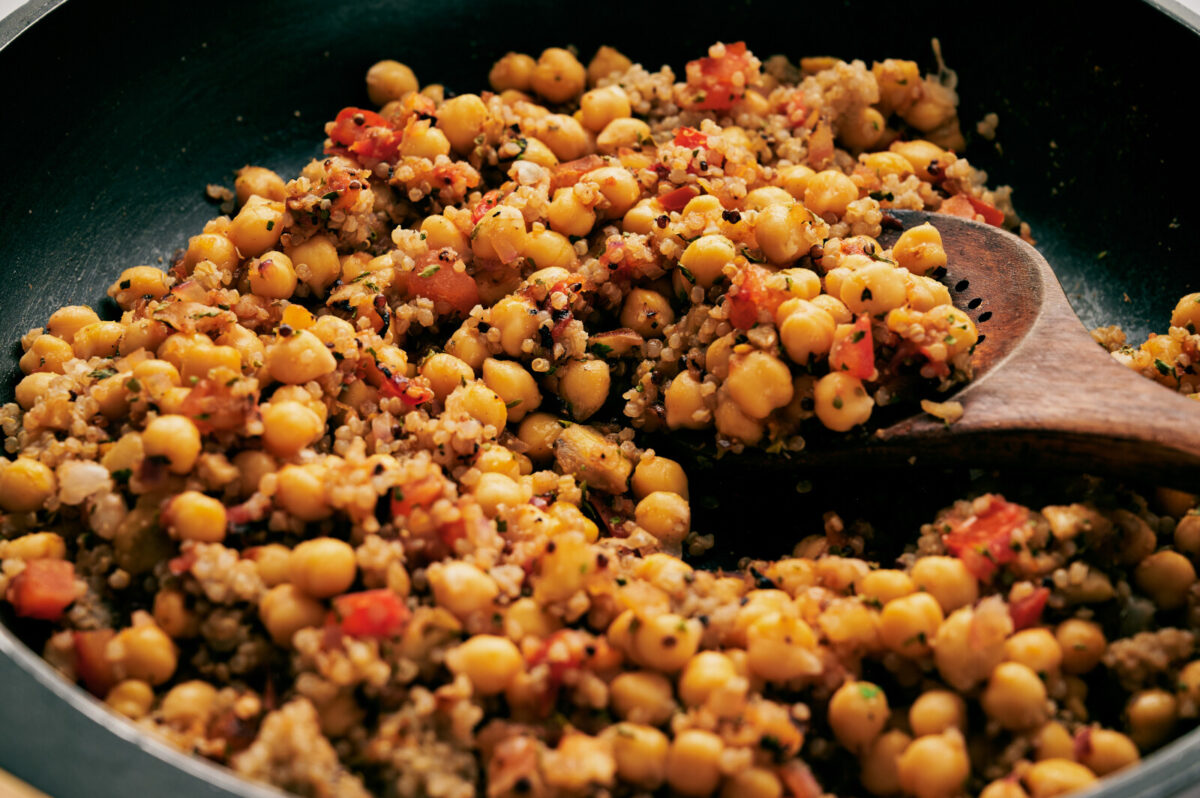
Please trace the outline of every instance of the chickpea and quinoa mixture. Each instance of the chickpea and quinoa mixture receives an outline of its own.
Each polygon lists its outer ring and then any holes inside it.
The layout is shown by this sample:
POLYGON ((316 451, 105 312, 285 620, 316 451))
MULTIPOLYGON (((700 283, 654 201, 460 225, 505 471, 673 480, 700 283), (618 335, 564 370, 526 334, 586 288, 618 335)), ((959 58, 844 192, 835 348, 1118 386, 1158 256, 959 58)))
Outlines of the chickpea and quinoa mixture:
MULTIPOLYGON (((1030 508, 989 492, 944 509, 893 562, 872 561, 869 530, 831 515, 786 558, 744 561, 736 571, 693 570, 681 553, 699 551, 684 466, 645 447, 646 433, 712 428, 720 450, 802 448, 806 429, 856 430, 876 407, 967 381, 977 332, 936 277, 947 260, 934 225, 906 230, 891 249, 878 243, 893 208, 937 210, 1022 230, 1008 196, 964 159, 952 72, 922 75, 914 61, 758 60, 740 43, 715 45, 684 72, 648 71, 607 46, 585 66, 567 49, 504 56, 489 73, 493 91, 449 97, 394 60, 375 64, 366 79, 374 110, 347 107, 326 128, 325 154, 289 182, 259 166, 237 172, 235 215, 214 218, 168 269, 129 267, 108 290, 123 314, 108 322, 87 306, 62 307, 26 336, 16 400, 0 413, 8 459, 0 460, 0 593, 58 670, 146 729, 249 777, 307 796, 817 796, 830 792, 927 798, 1053 796, 1092 784, 1187 729, 1199 714, 1200 518, 1194 494, 1160 491, 1156 508, 1129 494, 1030 508), (1119 689, 1125 711, 1101 711, 1119 689)), ((1176 307, 1170 332, 1134 349, 1111 327, 1095 333, 1117 358, 1184 393, 1196 395, 1200 295, 1176 307)))

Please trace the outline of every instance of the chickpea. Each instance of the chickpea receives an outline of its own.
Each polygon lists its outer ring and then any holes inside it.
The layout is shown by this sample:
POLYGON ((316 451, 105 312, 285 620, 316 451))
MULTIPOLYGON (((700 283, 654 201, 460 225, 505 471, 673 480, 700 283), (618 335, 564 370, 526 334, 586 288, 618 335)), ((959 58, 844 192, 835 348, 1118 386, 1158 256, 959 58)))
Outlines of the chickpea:
POLYGON ((511 89, 524 92, 530 90, 532 74, 536 65, 535 60, 529 55, 513 52, 509 52, 495 63, 489 73, 489 83, 496 92, 502 92, 511 89))
POLYGON ((475 419, 485 426, 492 426, 496 431, 504 430, 508 416, 504 400, 496 393, 481 382, 476 381, 455 389, 446 399, 446 411, 454 413, 462 413, 475 419))
POLYGON ((873 795, 882 796, 895 794, 901 790, 898 766, 899 757, 912 741, 912 737, 900 730, 892 730, 883 733, 874 740, 860 760, 860 779, 864 788, 873 795))
POLYGON ((730 396, 748 416, 758 419, 766 418, 773 410, 787 405, 792 400, 793 390, 791 374, 782 361, 772 355, 759 351, 754 351, 744 355, 734 355, 730 360, 729 375, 724 384, 730 396))
POLYGON ((32 409, 40 398, 50 390, 50 384, 55 380, 56 376, 53 372, 35 372, 24 376, 16 386, 14 392, 16 401, 23 410, 32 409))
POLYGON ((1033 740, 1037 760, 1057 758, 1075 758, 1075 745, 1073 736, 1062 723, 1051 721, 1042 726, 1035 734, 1033 740))
POLYGON ((148 424, 142 434, 142 443, 146 457, 161 457, 166 458, 169 470, 175 474, 188 474, 195 465, 201 449, 201 440, 199 431, 192 420, 183 415, 163 415, 155 418, 148 424))
POLYGON ((654 790, 665 780, 666 764, 670 742, 665 734, 653 727, 635 723, 619 723, 610 727, 603 735, 611 742, 618 776, 622 781, 644 789, 654 790))
POLYGON ((526 240, 526 229, 524 219, 520 211, 513 207, 505 205, 500 205, 487 212, 475 227, 471 245, 476 257, 510 263, 523 251, 526 240))
POLYGON ((685 499, 689 497, 687 476, 682 466, 672 459, 647 453, 639 462, 634 470, 631 482, 631 487, 636 498, 643 499, 654 492, 662 491, 676 494, 685 499))
POLYGON ((528 234, 524 253, 526 258, 538 266, 539 270, 552 269, 562 269, 564 273, 563 279, 567 279, 571 270, 577 266, 578 258, 570 241, 562 234, 549 230, 542 230, 528 234))
POLYGON ((605 360, 571 360, 559 366, 558 393, 563 400, 571 417, 578 421, 584 421, 598 411, 607 401, 611 385, 610 367, 605 360))
POLYGON ((616 155, 621 148, 638 149, 642 146, 652 142, 651 129, 647 123, 638 119, 626 117, 622 118, 614 118, 605 125, 596 138, 597 151, 607 155, 616 155))
POLYGON ((560 48, 548 48, 543 51, 530 75, 530 88, 551 103, 564 103, 581 94, 586 84, 587 73, 583 66, 570 51, 560 48))
POLYGON ((282 401, 271 403, 262 408, 263 432, 263 444, 268 451, 277 456, 290 459, 307 446, 320 438, 325 430, 323 421, 316 412, 309 407, 297 401, 282 401))
POLYGON ((431 355, 420 365, 420 373, 428 380, 433 391, 438 400, 444 402, 446 398, 453 390, 475 379, 475 373, 471 366, 455 356, 443 352, 431 355))
POLYGON ((884 133, 885 120, 882 114, 874 108, 867 106, 855 109, 848 113, 839 120, 839 138, 848 148, 859 151, 868 149, 876 145, 884 133))
POLYGON ((111 687, 106 696, 105 701, 112 709, 134 720, 141 718, 148 714, 153 706, 154 696, 153 688, 146 681, 139 679, 126 679, 111 687))
POLYGON ((474 489, 475 497, 485 514, 492 518, 498 515, 502 506, 514 508, 527 501, 529 497, 513 479, 503 474, 497 473, 485 473, 480 478, 474 489))
POLYGON ((941 606, 944 613, 948 614, 962 606, 973 605, 979 597, 978 582, 959 558, 947 556, 932 556, 919 558, 912 567, 911 576, 918 589, 932 594, 941 606))
MULTIPOLYGON (((237 171, 234 186, 238 204, 245 205, 252 196, 259 196, 277 202, 284 202, 287 197, 285 181, 275 172, 267 168, 247 165, 237 171)), ((222 263, 210 257, 203 257, 198 260, 210 260, 223 267, 229 262, 222 263)), ((232 243, 224 236, 219 236, 226 243, 232 243)), ((192 242, 189 242, 189 255, 191 255, 192 242)))
POLYGON ((841 372, 832 372, 821 378, 814 387, 814 401, 816 414, 825 426, 839 432, 844 432, 867 421, 871 414, 874 402, 863 386, 861 380, 841 372))
POLYGON ((961 734, 954 730, 945 733, 919 737, 907 746, 897 759, 897 768, 900 785, 904 791, 918 798, 950 798, 959 794, 970 772, 970 764, 961 734))
POLYGON ((774 682, 782 682, 818 671, 821 667, 813 651, 816 645, 816 637, 810 626, 802 620, 779 612, 767 612, 749 624, 746 630, 747 650, 747 663, 751 671, 762 678, 774 682))
POLYGON ((1130 737, 1140 749, 1147 750, 1157 747, 1169 737, 1178 717, 1178 702, 1175 696, 1164 690, 1155 688, 1140 691, 1131 696, 1126 706, 1126 713, 1130 737))
POLYGON ((1063 660, 1063 651, 1058 641, 1050 630, 1037 628, 1019 631, 1006 640, 1004 646, 1005 658, 1010 661, 1019 662, 1039 674, 1048 674, 1058 672, 1063 660))
POLYGON ((890 716, 886 695, 877 685, 864 681, 846 681, 834 694, 829 703, 828 717, 835 736, 842 745, 853 752, 863 753, 881 733, 890 716))
POLYGON ((431 251, 448 247, 456 251, 460 256, 466 254, 469 250, 469 240, 446 216, 439 214, 428 215, 421 223, 420 230, 426 237, 426 243, 431 251))
POLYGON ((446 665, 453 673, 466 675, 473 685, 476 692, 481 695, 493 695, 503 692, 524 669, 524 661, 515 644, 506 638, 492 635, 475 635, 448 652, 445 659, 446 665))
POLYGON ((737 403, 719 400, 713 415, 714 422, 718 432, 727 437, 737 439, 748 445, 754 445, 761 439, 765 432, 765 427, 761 420, 753 418, 745 413, 737 403))
POLYGON ((886 263, 875 262, 854 270, 846 276, 839 289, 839 296, 850 311, 855 314, 868 313, 872 315, 879 315, 904 305, 906 301, 908 285, 904 272, 886 263))
POLYGON ((259 618, 276 644, 282 646, 290 646, 294 634, 302 628, 318 627, 325 621, 326 609, 319 601, 303 593, 293 584, 281 584, 267 591, 259 601, 259 618))
POLYGON ((884 606, 894 599, 914 593, 917 589, 912 579, 903 571, 892 569, 881 569, 868 572, 856 585, 856 594, 866 600, 873 600, 884 606))
POLYGON ((482 371, 483 381, 504 403, 507 410, 507 419, 516 422, 524 418, 526 414, 540 406, 542 397, 534 377, 517 361, 504 361, 488 358, 483 362, 482 371))
POLYGON ((1046 719, 1046 707, 1047 695, 1045 686, 1034 671, 1025 665, 1015 662, 1004 662, 997 666, 993 671, 981 699, 982 706, 987 714, 1004 728, 1013 731, 1027 730, 1041 725, 1046 719))
POLYGON ((699 621, 685 618, 673 613, 661 613, 641 620, 633 632, 632 642, 637 658, 649 666, 667 673, 678 672, 694 656, 699 647, 702 627, 699 621))
POLYGON ((702 651, 690 660, 679 677, 679 695, 684 704, 690 707, 703 706, 710 694, 738 676, 733 664, 728 657, 717 651, 702 651))
POLYGON ((249 198, 230 224, 227 235, 243 256, 255 257, 267 252, 277 245, 281 235, 284 210, 284 203, 256 195, 249 198))
POLYGON ((666 389, 664 399, 667 425, 671 428, 705 429, 711 420, 711 413, 708 409, 701 387, 702 383, 688 371, 681 371, 671 382, 666 389))
POLYGON ((846 324, 853 321, 853 317, 848 308, 837 298, 828 294, 822 294, 813 298, 811 302, 818 307, 830 314, 834 319, 837 324, 846 324))
POLYGON ((753 767, 738 772, 730 776, 720 794, 721 798, 780 798, 783 794, 783 786, 777 776, 770 770, 760 767, 753 767))
POLYGON ((526 136, 526 146, 524 152, 519 155, 517 160, 525 160, 542 166, 547 169, 552 169, 559 164, 559 159, 547 145, 537 138, 532 136, 526 136))
POLYGON ((57 492, 58 486, 54 472, 39 461, 19 455, 13 462, 0 459, 0 508, 7 512, 16 513, 36 512, 57 492))
POLYGON ((547 212, 547 219, 552 230, 567 236, 585 236, 590 233, 596 222, 596 213, 592 208, 582 203, 573 188, 559 188, 555 191, 547 212))
POLYGON ((1023 779, 1029 790, 1031 798, 1050 798, 1083 789, 1096 782, 1096 776, 1084 765, 1065 759, 1047 759, 1036 763, 1025 771, 1023 779))
POLYGON ((1181 327, 1193 332, 1200 329, 1200 293, 1191 293, 1181 298, 1173 310, 1170 323, 1172 327, 1181 327))
POLYGON ((1070 619, 1060 624, 1055 631, 1055 636, 1062 652, 1063 670, 1069 674, 1085 674, 1098 665, 1107 647, 1107 641, 1099 625, 1093 622, 1079 619, 1070 619))
POLYGON ((749 210, 763 210, 773 205, 782 205, 789 208, 795 204, 795 200, 789 192, 782 188, 774 186, 765 186, 753 190, 748 193, 744 201, 745 207, 749 210))
POLYGON ((357 574, 357 562, 354 550, 349 544, 334 538, 320 537, 301 542, 292 551, 289 562, 289 575, 291 583, 305 594, 314 598, 326 598, 343 593, 353 584, 357 574))
POLYGON ((754 234, 759 247, 770 262, 777 265, 785 265, 792 262, 809 251, 813 245, 821 243, 821 236, 814 223, 815 214, 799 202, 785 203, 777 202, 769 205, 759 212, 754 221, 754 234))
POLYGON ((941 733, 951 728, 956 728, 965 733, 967 718, 967 708, 965 702, 958 693, 942 689, 926 690, 913 704, 909 710, 909 722, 914 735, 921 736, 941 733))
POLYGON ((589 85, 597 85, 604 78, 619 72, 623 72, 632 66, 631 60, 619 51, 609 46, 600 46, 587 68, 587 76, 589 85))
POLYGON ((628 95, 620 86, 613 85, 603 88, 593 89, 583 94, 580 102, 583 125, 592 132, 599 133, 613 120, 630 117, 632 112, 628 95))
POLYGON ((232 461, 239 473, 239 495, 245 498, 252 496, 257 490, 263 476, 276 471, 276 464, 273 458, 264 452, 253 450, 247 450, 236 454, 232 461))
POLYGON ((286 512, 303 521, 316 521, 327 517, 333 512, 327 501, 324 483, 324 472, 319 465, 286 465, 277 472, 275 499, 277 505, 286 512))
POLYGON ((931 165, 935 163, 945 166, 952 162, 953 157, 931 142, 923 140, 912 140, 908 141, 895 141, 889 146, 889 150, 902 156, 911 164, 913 172, 923 180, 930 181, 935 178, 929 170, 931 165))
POLYGON ((816 304, 800 299, 788 300, 781 305, 777 317, 781 341, 791 360, 799 365, 808 365, 811 360, 827 355, 832 347, 836 325, 832 316, 816 304))
POLYGON ((428 569, 428 577, 436 602, 461 618, 476 612, 481 612, 488 609, 499 594, 499 588, 494 579, 477 567, 467 562, 451 560, 444 563, 436 563, 428 569))
POLYGON ((796 201, 802 201, 810 178, 817 173, 806 165, 801 164, 777 169, 775 182, 792 196, 796 201))
POLYGON ((287 256, 291 259, 294 270, 300 281, 306 284, 315 294, 322 294, 338 277, 341 271, 341 267, 336 247, 331 237, 326 234, 319 234, 310 238, 303 243, 286 249, 287 256))
POLYGON ((1130 738, 1116 731, 1100 728, 1088 729, 1088 744, 1083 748, 1079 761, 1097 776, 1102 777, 1135 764, 1140 760, 1138 748, 1130 738))
POLYGON ((858 188, 847 176, 839 171, 831 169, 819 172, 809 178, 804 194, 804 206, 817 215, 823 217, 830 213, 839 218, 844 215, 849 204, 858 199, 858 188))
POLYGON ((151 620, 146 621, 124 629, 117 633, 108 644, 106 656, 114 665, 117 672, 129 679, 139 679, 154 685, 162 684, 172 676, 177 666, 177 650, 170 638, 151 620))
POLYGON ((196 491, 186 491, 171 499, 163 513, 163 519, 171 536, 181 540, 190 540, 207 543, 215 543, 224 540, 226 533, 226 510, 221 501, 196 491))
POLYGON ((610 699, 613 709, 617 716, 627 721, 658 726, 664 724, 677 710, 671 682, 661 674, 650 671, 629 671, 620 674, 612 681, 609 691, 610 699))
POLYGON ((25 534, 8 542, 5 558, 17 559, 27 561, 42 559, 50 559, 61 560, 66 558, 66 548, 64 539, 56 533, 47 532, 25 534))
POLYGON ((518 428, 517 437, 528 447, 526 451, 527 456, 536 461, 547 461, 553 457, 553 446, 562 430, 559 420, 551 414, 539 412, 527 415, 522 421, 518 428))
POLYGON ((1196 580, 1196 572, 1191 562, 1183 555, 1175 551, 1163 550, 1148 556, 1138 564, 1134 572, 1134 580, 1138 587, 1161 609, 1167 610, 1181 607, 1186 603, 1189 592, 1196 580))
POLYGON ((929 642, 933 640, 944 618, 941 606, 933 596, 923 591, 890 600, 882 609, 880 633, 883 643, 888 649, 907 657, 919 657, 929 653, 929 642))
POLYGON ((74 338, 75 333, 87 326, 101 321, 99 317, 89 306, 65 306, 55 311, 49 318, 46 332, 70 343, 74 338))
POLYGON ((71 344, 53 336, 44 334, 37 337, 19 360, 19 366, 25 374, 40 372, 52 372, 60 375, 65 372, 65 365, 75 357, 71 344))
POLYGON ((697 729, 689 729, 678 734, 671 744, 666 763, 666 779, 673 791, 684 796, 708 796, 716 790, 721 780, 719 760, 725 746, 720 737, 710 732, 697 729))
POLYGON ((168 277, 162 270, 149 266, 136 266, 124 270, 119 277, 109 288, 107 292, 123 310, 130 310, 134 303, 148 295, 156 299, 163 298, 169 291, 168 277))
POLYGON ((280 338, 267 350, 266 365, 271 377, 280 382, 287 384, 303 384, 331 373, 337 369, 337 362, 329 350, 316 335, 308 330, 298 330, 285 337, 280 338))
POLYGON ((668 300, 658 291, 634 287, 626 297, 620 316, 621 324, 645 338, 662 337, 664 328, 675 322, 675 315, 668 300))
POLYGON ((163 721, 181 728, 186 728, 193 724, 206 722, 211 715, 217 698, 217 690, 213 685, 201 680, 192 680, 176 685, 164 696, 160 709, 163 721))
POLYGON ((437 124, 455 151, 459 153, 469 153, 475 148, 477 137, 481 135, 490 117, 487 107, 480 97, 474 94, 463 94, 446 101, 437 111, 437 124))
POLYGON ((502 299, 491 308, 490 323, 501 331, 501 346, 506 354, 517 358, 523 353, 522 344, 533 337, 537 329, 537 310, 528 299, 513 294, 502 299))
POLYGON ((418 90, 418 82, 411 68, 404 64, 393 60, 381 60, 371 66, 366 75, 366 82, 368 97, 375 106, 380 107, 391 101, 401 99, 407 94, 418 90))
POLYGON ((916 275, 924 275, 931 271, 946 265, 947 258, 939 231, 931 224, 927 222, 903 232, 893 247, 892 253, 899 266, 916 275))
POLYGON ((737 254, 732 242, 723 235, 711 234, 702 236, 689 244, 679 259, 679 266, 688 270, 697 284, 706 289, 712 286, 718 277, 722 276, 725 265, 732 262, 737 254))
POLYGON ((551 114, 537 121, 536 130, 536 138, 548 147, 552 154, 560 161, 570 161, 586 155, 591 150, 591 140, 587 132, 576 118, 563 114, 551 114))

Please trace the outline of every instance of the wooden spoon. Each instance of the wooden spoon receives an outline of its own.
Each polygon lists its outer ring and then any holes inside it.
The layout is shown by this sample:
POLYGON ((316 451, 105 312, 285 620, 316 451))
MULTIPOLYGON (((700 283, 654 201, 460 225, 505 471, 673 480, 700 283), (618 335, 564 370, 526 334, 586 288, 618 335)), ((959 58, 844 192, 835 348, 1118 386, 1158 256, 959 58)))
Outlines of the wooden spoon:
MULTIPOLYGON (((961 419, 951 425, 921 412, 861 438, 817 445, 788 457, 797 466, 863 467, 887 464, 1050 467, 1125 476, 1194 489, 1200 486, 1200 405, 1120 364, 1095 342, 1075 314, 1050 266, 1035 248, 1000 228, 954 216, 912 211, 891 211, 906 229, 928 221, 939 230, 948 256, 947 277, 955 305, 972 317, 981 335, 973 357, 976 378, 950 397, 965 408, 961 419)), ((882 240, 889 247, 900 231, 891 231, 882 240)))

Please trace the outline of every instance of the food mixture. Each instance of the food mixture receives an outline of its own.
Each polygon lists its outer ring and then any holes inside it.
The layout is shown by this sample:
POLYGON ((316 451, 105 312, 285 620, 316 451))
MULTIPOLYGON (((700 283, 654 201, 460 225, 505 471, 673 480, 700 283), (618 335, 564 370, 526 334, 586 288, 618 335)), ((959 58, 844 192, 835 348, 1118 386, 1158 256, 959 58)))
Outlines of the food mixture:
MULTIPOLYGON (((0 413, 7 459, 0 460, 0 591, 14 624, 66 676, 147 730, 249 777, 307 796, 729 796, 910 795, 922 798, 1052 796, 1090 785, 1187 730, 1200 712, 1198 497, 1162 489, 1148 499, 1094 481, 1056 505, 1022 506, 989 491, 954 503, 919 529, 882 530, 909 543, 898 559, 874 554, 875 530, 832 513, 786 557, 708 571, 687 564, 714 543, 702 513, 692 513, 685 464, 656 453, 653 441, 697 429, 715 456, 757 447, 785 456, 820 435, 863 434, 878 406, 909 403, 953 422, 962 411, 944 392, 969 379, 977 329, 940 280, 947 262, 935 224, 900 231, 893 209, 937 210, 1021 231, 1007 192, 966 161, 953 72, 922 74, 914 61, 760 60, 742 44, 716 44, 683 71, 649 71, 608 47, 584 65, 567 49, 504 56, 489 73, 491 90, 451 97, 394 60, 374 64, 366 78, 373 109, 346 107, 325 128, 324 154, 291 180, 251 165, 208 194, 224 207, 169 265, 128 267, 108 289, 121 314, 106 322, 91 307, 62 307, 24 338, 17 398, 0 413)), ((1185 394, 1200 392, 1200 294, 1176 307, 1169 331, 1134 349, 1111 327, 1095 334, 1120 360, 1185 394)), ((970 134, 992 136, 994 116, 970 134)))

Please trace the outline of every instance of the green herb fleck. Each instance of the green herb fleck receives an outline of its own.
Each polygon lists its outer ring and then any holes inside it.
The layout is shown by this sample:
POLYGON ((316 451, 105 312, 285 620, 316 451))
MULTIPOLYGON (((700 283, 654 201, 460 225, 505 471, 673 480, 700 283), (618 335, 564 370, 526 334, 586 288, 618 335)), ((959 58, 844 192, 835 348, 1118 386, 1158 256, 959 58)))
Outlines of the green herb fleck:
POLYGON ((680 272, 686 280, 687 279, 691 284, 696 285, 696 279, 690 270, 689 270, 681 264, 678 267, 680 272))
POLYGON ((861 697, 866 700, 872 700, 881 693, 880 689, 874 685, 866 683, 858 684, 858 691, 861 697))
POLYGON ((141 389, 141 385, 139 381, 135 378, 131 378, 126 381, 124 385, 126 389, 132 392, 139 392, 141 389))
POLYGON ((524 401, 521 399, 516 399, 505 403, 506 409, 511 409, 521 404, 524 401))
POLYGON ((1172 370, 1165 362, 1160 359, 1155 359, 1154 364, 1156 368, 1161 374, 1166 375, 1170 374, 1172 370))
POLYGON ((118 373, 115 369, 107 367, 95 370, 89 373, 89 378, 96 380, 102 380, 114 376, 118 373))
POLYGON ((430 278, 440 270, 440 265, 434 264, 428 267, 420 272, 419 276, 423 278, 430 278))
POLYGON ((842 409, 844 403, 840 396, 835 396, 832 402, 835 409, 842 409))

